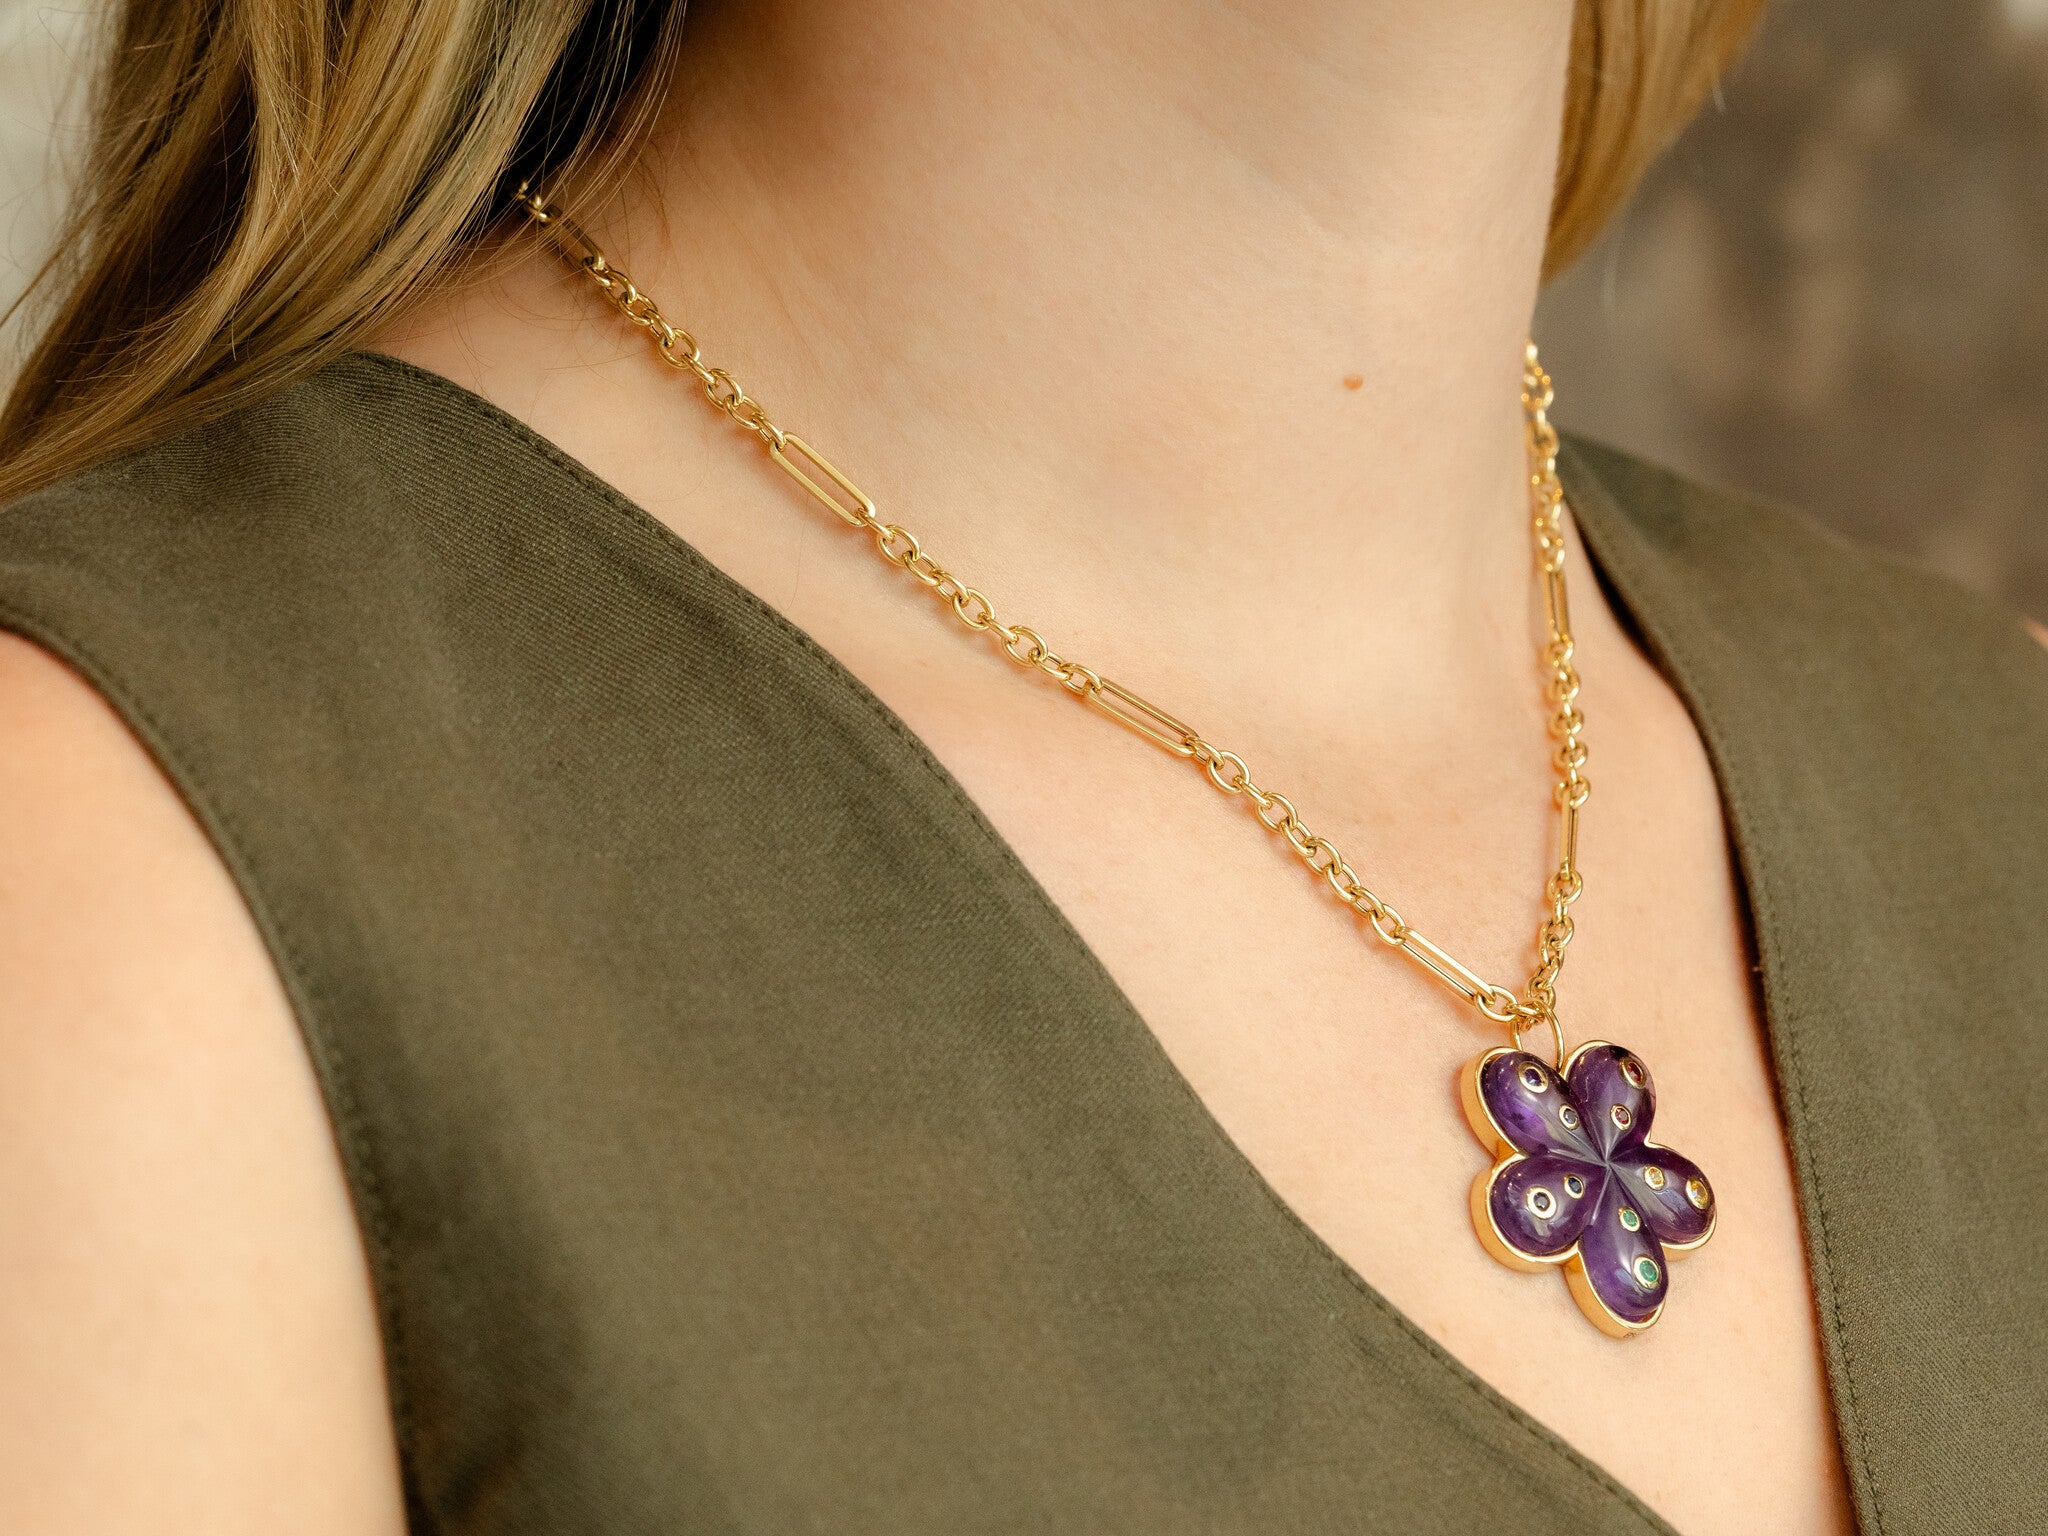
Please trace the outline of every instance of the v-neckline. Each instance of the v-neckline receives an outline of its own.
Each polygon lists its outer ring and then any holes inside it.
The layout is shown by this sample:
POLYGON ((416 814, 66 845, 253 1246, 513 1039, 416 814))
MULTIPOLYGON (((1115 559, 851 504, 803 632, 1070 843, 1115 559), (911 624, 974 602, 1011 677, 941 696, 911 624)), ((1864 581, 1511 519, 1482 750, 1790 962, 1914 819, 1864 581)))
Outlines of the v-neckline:
MULTIPOLYGON (((1803 1111, 1802 1059, 1794 1037, 1796 1014, 1785 1005, 1784 958, 1773 953, 1760 918, 1771 902, 1764 830, 1733 767, 1734 731, 1702 686, 1682 628, 1663 622, 1647 592, 1655 582, 1640 531, 1568 434, 1558 464, 1570 508, 1597 577, 1614 597, 1621 616, 1682 702, 1705 746, 1738 864, 1740 905, 1746 936, 1757 957, 1763 1024, 1790 1155, 1797 1175, 1813 1291, 1820 1313, 1830 1399, 1862 1529, 1877 1536, 1870 1514, 1868 1451, 1862 1444, 1840 1338, 1839 1310, 1823 1212, 1809 1208, 1816 1181, 1813 1122, 1803 1111)), ((1393 1327, 1461 1389, 1522 1429, 1560 1461, 1623 1503, 1651 1532, 1678 1534, 1616 1477, 1479 1375, 1405 1314, 1319 1235, 1268 1181, 1193 1088, 1102 960, 921 736, 835 656, 812 640, 800 627, 719 568, 665 522, 532 427, 494 402, 443 375, 383 352, 357 349, 328 366, 367 365, 415 387, 443 393, 493 432, 566 473, 641 535, 635 546, 665 550, 725 591, 758 607, 824 658, 834 682, 886 721, 969 810, 995 845, 1005 851, 1036 903, 1117 1002, 1118 1026, 1131 1034, 1133 1046, 1181 1088, 1186 1114, 1198 1118, 1200 1134, 1271 1203, 1287 1241, 1307 1245, 1302 1258, 1336 1269, 1379 1324, 1393 1327)))

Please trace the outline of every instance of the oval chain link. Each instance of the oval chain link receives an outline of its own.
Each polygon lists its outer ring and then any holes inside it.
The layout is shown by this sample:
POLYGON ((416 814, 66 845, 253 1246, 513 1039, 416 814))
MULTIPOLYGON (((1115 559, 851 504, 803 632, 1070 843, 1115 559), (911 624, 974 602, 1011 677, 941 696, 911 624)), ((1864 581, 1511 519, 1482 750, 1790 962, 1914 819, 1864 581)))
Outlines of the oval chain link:
POLYGON ((1583 888, 1576 857, 1579 814, 1590 792, 1565 579, 1564 494, 1557 474, 1558 434, 1548 417, 1555 390, 1532 341, 1526 347, 1522 399, 1529 440, 1532 534, 1549 635, 1543 652, 1557 782, 1553 792, 1560 819, 1558 866, 1545 885, 1546 914, 1537 931, 1537 963, 1520 994, 1487 981, 1405 922, 1400 913, 1363 882, 1334 843, 1307 828, 1289 797, 1256 783, 1245 761, 1133 691, 1074 659, 1060 656, 1034 628, 1002 622, 992 600, 938 563, 906 527, 882 519, 872 499, 801 437, 779 426, 725 369, 705 364, 697 338, 674 323, 612 263, 584 230, 522 183, 514 197, 531 220, 551 231, 616 310, 648 333, 662 361, 694 378, 707 401, 759 439, 773 463, 811 497, 851 527, 869 534, 879 557, 907 573, 948 607, 966 628, 991 637, 1000 653, 1022 668, 1044 673, 1080 701, 1157 746, 1200 767, 1216 791, 1246 801, 1261 828, 1281 838, 1294 856, 1365 920, 1371 934, 1439 979, 1514 1038, 1547 1027, 1561 1061, 1564 1039, 1557 1018, 1556 984, 1573 931, 1570 909, 1583 888))

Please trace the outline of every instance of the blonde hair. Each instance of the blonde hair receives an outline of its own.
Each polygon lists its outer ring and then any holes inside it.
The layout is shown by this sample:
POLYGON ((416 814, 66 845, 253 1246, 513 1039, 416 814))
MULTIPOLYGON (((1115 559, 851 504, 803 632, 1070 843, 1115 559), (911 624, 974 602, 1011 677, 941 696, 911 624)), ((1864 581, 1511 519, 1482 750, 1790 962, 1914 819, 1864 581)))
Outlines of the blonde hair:
MULTIPOLYGON (((597 196, 626 163, 651 122, 681 39, 682 0, 125 0, 98 85, 91 147, 57 249, 29 290, 51 310, 0 414, 0 501, 234 407, 308 372, 359 342, 442 270, 503 232, 511 187, 530 174, 573 201, 597 196)), ((1747 37, 1764 0, 1578 0, 1546 275, 1577 256, 1692 112, 1747 37)))

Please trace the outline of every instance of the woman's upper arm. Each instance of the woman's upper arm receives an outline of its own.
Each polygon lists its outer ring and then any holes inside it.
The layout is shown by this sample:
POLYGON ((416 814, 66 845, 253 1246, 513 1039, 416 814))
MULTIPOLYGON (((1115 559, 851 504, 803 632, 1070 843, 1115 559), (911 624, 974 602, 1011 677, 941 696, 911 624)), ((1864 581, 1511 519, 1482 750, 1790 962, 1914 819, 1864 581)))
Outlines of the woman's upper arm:
POLYGON ((78 676, 23 640, 0 632, 0 1385, 0 1530, 66 1536, 74 1533, 385 1536, 405 1529, 374 1308, 338 1158, 297 1027, 263 945, 228 875, 176 795, 113 713, 78 676))

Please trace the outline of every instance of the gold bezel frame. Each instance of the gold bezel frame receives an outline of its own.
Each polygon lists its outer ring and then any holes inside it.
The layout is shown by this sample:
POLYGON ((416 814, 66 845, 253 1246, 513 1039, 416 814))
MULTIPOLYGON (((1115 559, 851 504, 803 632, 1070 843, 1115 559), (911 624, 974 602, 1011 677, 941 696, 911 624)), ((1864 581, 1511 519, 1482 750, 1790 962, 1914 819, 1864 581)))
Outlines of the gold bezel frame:
MULTIPOLYGON (((1642 1322, 1632 1322, 1617 1315, 1592 1290, 1577 1240, 1556 1256, 1531 1255, 1516 1247, 1499 1229, 1490 1209, 1490 1190, 1502 1172, 1527 1157, 1513 1146, 1492 1116, 1480 1093, 1480 1075, 1488 1062, 1505 1054, 1529 1054, 1514 1046, 1494 1046, 1472 1058, 1459 1072, 1460 1100, 1467 1122, 1494 1161, 1477 1175, 1471 1187, 1469 1204, 1476 1235, 1488 1254, 1505 1267, 1528 1274, 1561 1267, 1572 1296, 1587 1319, 1608 1336, 1625 1340, 1647 1331, 1660 1319, 1669 1296, 1642 1322)), ((1684 1244, 1658 1243, 1666 1258, 1682 1258, 1706 1244, 1718 1226, 1718 1204, 1715 1200, 1705 1231, 1696 1239, 1684 1244)), ((1568 1077, 1572 1065, 1587 1051, 1599 1047, 1624 1049, 1598 1039, 1583 1042, 1555 1068, 1560 1077, 1568 1077)), ((1675 1150, 1646 1139, 1643 1146, 1665 1151, 1675 1150)))

